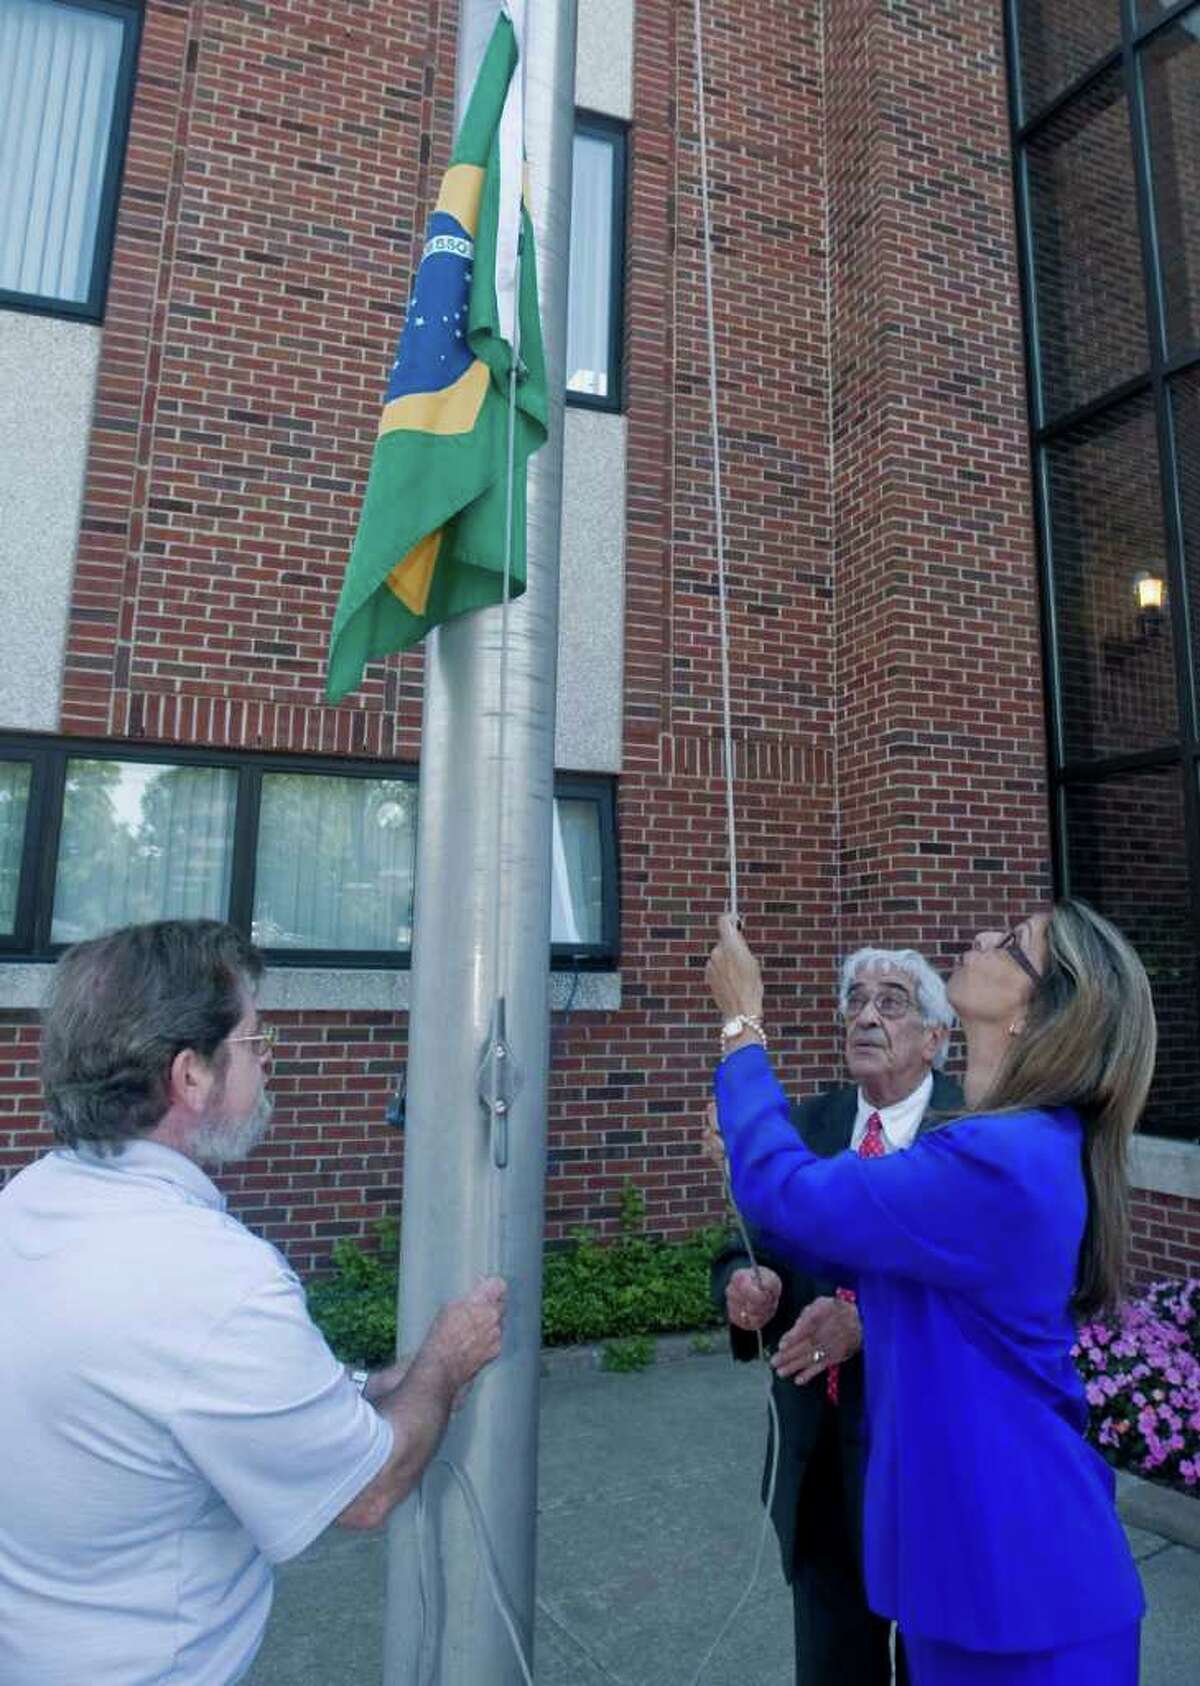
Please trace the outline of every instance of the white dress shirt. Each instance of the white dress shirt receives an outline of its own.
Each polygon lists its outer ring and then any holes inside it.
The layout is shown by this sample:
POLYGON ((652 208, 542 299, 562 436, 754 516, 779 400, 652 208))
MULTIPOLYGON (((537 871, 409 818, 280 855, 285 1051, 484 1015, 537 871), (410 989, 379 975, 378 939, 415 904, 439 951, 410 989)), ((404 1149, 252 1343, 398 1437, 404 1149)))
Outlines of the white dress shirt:
POLYGON ((886 1153, 909 1147, 915 1138, 930 1101, 933 1085, 932 1073, 927 1073, 921 1084, 904 1099, 887 1107, 875 1107, 859 1088, 856 1117, 850 1145, 856 1153, 866 1133, 867 1121, 872 1112, 879 1112, 882 1125, 884 1146, 886 1153))

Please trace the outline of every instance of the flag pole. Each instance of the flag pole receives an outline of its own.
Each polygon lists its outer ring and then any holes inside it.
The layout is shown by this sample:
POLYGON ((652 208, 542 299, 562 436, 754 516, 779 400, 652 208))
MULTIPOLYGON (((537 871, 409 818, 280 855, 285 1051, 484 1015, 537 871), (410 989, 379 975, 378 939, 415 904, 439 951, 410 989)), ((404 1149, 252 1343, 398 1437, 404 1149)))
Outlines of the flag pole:
MULTIPOLYGON (((526 28, 526 140, 549 387, 550 437, 529 463, 526 592, 509 607, 505 768, 497 757, 502 611, 495 607, 437 627, 427 642, 417 853, 399 1316, 401 1349, 414 1350, 440 1304, 494 1271, 509 1281, 509 1310, 502 1357, 481 1376, 443 1447, 477 1492, 525 1650, 532 1651, 536 1541, 537 1435, 549 1017, 550 884, 563 410, 575 58, 575 0, 528 0, 526 28), (501 1155, 480 1088, 496 1097, 495 1073, 484 1070, 499 1033, 515 1079, 506 1085, 507 1154, 501 1155), (495 817, 500 776, 505 781, 504 832, 497 885, 495 817), (503 954, 495 954, 496 894, 502 895, 503 954), (504 1010, 497 1015, 496 962, 504 1010)), ((415 1496, 394 1512, 390 1522, 384 1665, 385 1686, 520 1686, 521 1670, 492 1597, 464 1501, 448 1471, 435 1465, 424 1481, 422 1573, 415 1496), (423 1631, 425 1669, 417 1655, 423 1631)), ((499 10, 497 0, 460 0, 455 112, 460 120, 499 10)))

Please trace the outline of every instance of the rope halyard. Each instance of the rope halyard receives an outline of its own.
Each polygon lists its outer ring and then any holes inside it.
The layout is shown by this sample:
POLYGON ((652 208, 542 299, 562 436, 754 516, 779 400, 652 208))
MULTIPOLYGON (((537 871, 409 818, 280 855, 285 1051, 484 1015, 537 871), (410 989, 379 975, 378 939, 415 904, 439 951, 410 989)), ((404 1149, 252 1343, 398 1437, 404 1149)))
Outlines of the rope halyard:
MULTIPOLYGON (((693 0, 694 54, 698 119, 711 445, 713 469, 713 502, 718 593, 722 712, 723 764, 728 860, 729 912, 739 920, 738 869, 726 567, 725 556, 718 376, 712 248, 711 210, 704 75, 703 15, 702 0, 693 0)), ((768 1383, 767 1402, 772 1428, 772 1451, 763 1516, 750 1579, 703 1658, 688 1686, 698 1686, 709 1664, 757 1585, 768 1536, 779 1469, 780 1427, 771 1378, 768 1383)), ((726 1163, 722 1171, 724 1189, 756 1282, 761 1285, 760 1269, 744 1221, 733 1197, 726 1163)), ((756 1332, 759 1360, 766 1368, 767 1354, 760 1329, 756 1332)))
POLYGON ((738 918, 738 867, 734 789, 734 771, 726 575, 724 547, 724 522, 718 393, 718 381, 705 94, 704 89, 703 24, 701 0, 694 0, 694 23, 705 291, 715 542, 717 570, 722 691, 724 775, 729 881, 729 911, 738 918))

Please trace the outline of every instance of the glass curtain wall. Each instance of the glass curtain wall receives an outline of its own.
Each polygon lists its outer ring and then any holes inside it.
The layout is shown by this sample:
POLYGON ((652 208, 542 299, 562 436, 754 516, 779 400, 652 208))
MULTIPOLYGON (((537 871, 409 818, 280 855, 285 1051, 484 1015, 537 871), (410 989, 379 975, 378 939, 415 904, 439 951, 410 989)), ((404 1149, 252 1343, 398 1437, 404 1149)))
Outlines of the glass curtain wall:
POLYGON ((1152 979, 1160 1025, 1160 1056, 1145 1128, 1189 1139, 1200 1137, 1200 804, 1196 669, 1200 579, 1200 5, 1148 0, 1007 0, 1017 216, 1024 290, 1033 459, 1041 556, 1056 866, 1059 890, 1084 897, 1115 920, 1137 945, 1152 979))

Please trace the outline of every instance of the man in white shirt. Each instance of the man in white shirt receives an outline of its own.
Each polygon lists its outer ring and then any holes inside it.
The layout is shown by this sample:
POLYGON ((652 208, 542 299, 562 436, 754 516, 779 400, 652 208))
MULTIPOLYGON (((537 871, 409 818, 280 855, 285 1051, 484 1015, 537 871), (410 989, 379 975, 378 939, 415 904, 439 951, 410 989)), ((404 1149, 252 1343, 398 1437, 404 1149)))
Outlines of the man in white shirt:
POLYGON ((393 1366, 356 1385, 308 1317, 303 1288, 280 1254, 224 1212, 224 1200, 201 1167, 244 1157, 266 1133, 272 1107, 265 1088, 272 1038, 254 1004, 262 959, 233 928, 211 921, 168 921, 122 930, 67 951, 58 964, 44 1017, 43 1078, 49 1120, 60 1147, 17 1175, 0 1195, 0 1346, 7 1364, 0 1400, 0 1675, 6 1686, 228 1685, 245 1675, 260 1644, 272 1598, 272 1565, 300 1553, 329 1523, 372 1528, 415 1486, 440 1441, 455 1399, 500 1348, 505 1285, 493 1278, 442 1310, 409 1366, 393 1366))
MULTIPOLYGON (((732 1351, 739 1360, 758 1357, 758 1330, 774 1358, 774 1393, 782 1433, 772 1516, 779 1536, 784 1572, 793 1589, 797 1686, 888 1686, 893 1679, 889 1624, 869 1612, 861 1577, 862 1480, 865 1456, 860 1322, 852 1293, 842 1285, 818 1281, 772 1251, 768 1239, 752 1236, 759 1271, 752 1270, 740 1239, 732 1241, 714 1263, 713 1287, 729 1318, 732 1351)), ((941 980, 919 953, 866 948, 844 962, 839 995, 846 1067, 852 1081, 792 1107, 792 1123, 813 1151, 828 1155, 850 1148, 867 1157, 907 1148, 930 1116, 962 1108, 961 1090, 940 1071, 954 1017, 941 980)), ((895 1678, 899 1686, 908 1681, 902 1648, 897 1644, 895 1678)))

